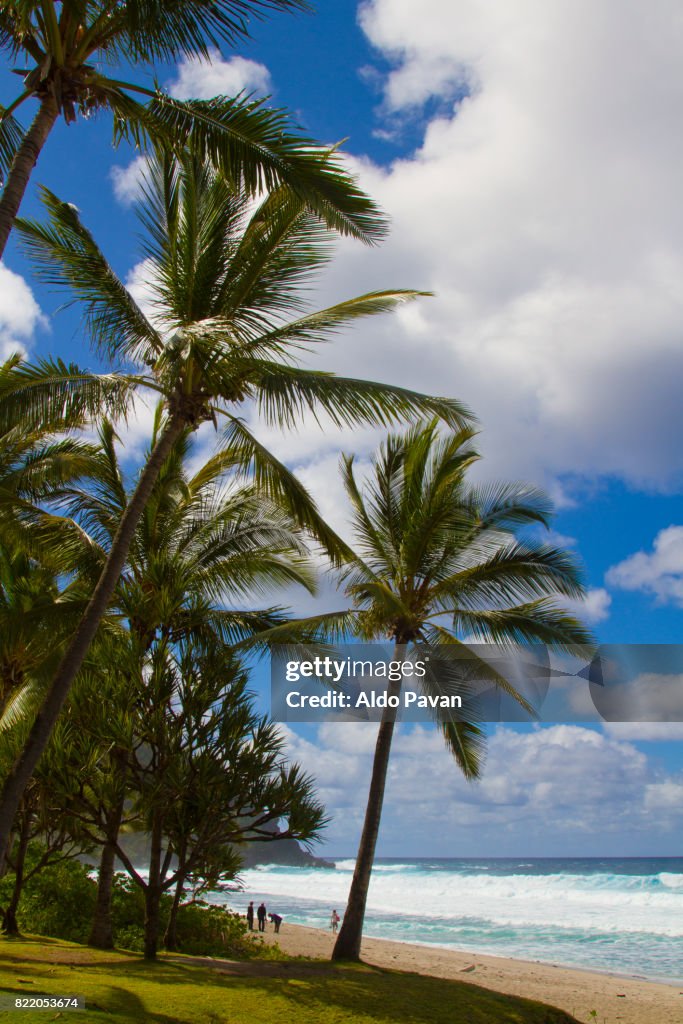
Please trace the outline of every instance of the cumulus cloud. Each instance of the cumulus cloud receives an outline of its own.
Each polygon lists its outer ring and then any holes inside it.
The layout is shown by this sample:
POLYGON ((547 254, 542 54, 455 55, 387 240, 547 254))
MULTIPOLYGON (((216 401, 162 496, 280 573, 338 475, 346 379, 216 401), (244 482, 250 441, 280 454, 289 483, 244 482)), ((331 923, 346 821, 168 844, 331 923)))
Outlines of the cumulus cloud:
POLYGON ((47 322, 38 305, 29 286, 22 277, 0 263, 0 360, 15 352, 25 353, 26 347, 31 341, 37 328, 47 326, 47 322))
POLYGON ((110 175, 115 197, 123 206, 129 206, 141 199, 145 176, 148 166, 148 158, 144 155, 140 155, 125 167, 118 165, 113 166, 110 175))
POLYGON ((587 592, 583 600, 574 600, 562 599, 563 606, 587 623, 592 625, 604 621, 609 617, 612 600, 611 596, 605 588, 591 588, 587 592))
POLYGON ((652 10, 616 3, 544 4, 530 0, 512 6, 500 0, 481 8, 467 0, 426 0, 419 10, 398 0, 373 0, 362 7, 362 24, 370 40, 395 66, 386 82, 386 103, 397 112, 455 88, 468 94, 425 121, 423 143, 417 151, 381 168, 362 158, 352 162, 366 187, 392 216, 392 235, 379 253, 345 241, 325 286, 338 297, 378 286, 413 286, 437 293, 404 315, 362 325, 331 350, 325 365, 463 398, 480 416, 487 474, 549 482, 567 475, 617 475, 637 484, 669 488, 683 475, 683 451, 677 441, 683 422, 677 386, 683 371, 683 300, 678 283, 683 269, 683 214, 679 200, 679 172, 683 150, 678 124, 683 88, 679 67, 683 28, 670 1, 652 10))
POLYGON ((651 552, 639 551, 609 569, 606 575, 606 579, 609 585, 629 591, 640 591, 653 595, 662 603, 671 603, 683 608, 683 526, 673 525, 660 531, 655 538, 651 552))
POLYGON ((263 64, 237 56, 224 60, 218 50, 213 49, 208 60, 198 57, 184 58, 178 66, 177 78, 169 84, 169 91, 175 97, 182 100, 194 98, 201 99, 209 99, 221 95, 233 97, 242 92, 255 93, 261 96, 271 91, 271 81, 269 71, 263 64))
MULTIPOLYGON (((392 752, 380 843, 384 854, 423 849, 425 834, 429 834, 432 854, 475 854, 494 838, 499 851, 528 849, 531 841, 535 853, 566 855, 567 850, 599 853, 622 849, 621 841, 637 841, 638 833, 655 839, 668 833, 671 821, 680 821, 682 803, 674 799, 681 783, 676 777, 659 775, 644 753, 625 740, 579 726, 557 725, 520 733, 500 726, 490 738, 485 770, 479 783, 467 783, 446 751, 440 735, 430 727, 398 728, 392 752)), ((315 738, 306 738, 288 730, 289 751, 316 777, 320 794, 334 820, 325 841, 329 850, 352 853, 361 828, 377 726, 358 723, 329 723, 319 728, 315 738)))

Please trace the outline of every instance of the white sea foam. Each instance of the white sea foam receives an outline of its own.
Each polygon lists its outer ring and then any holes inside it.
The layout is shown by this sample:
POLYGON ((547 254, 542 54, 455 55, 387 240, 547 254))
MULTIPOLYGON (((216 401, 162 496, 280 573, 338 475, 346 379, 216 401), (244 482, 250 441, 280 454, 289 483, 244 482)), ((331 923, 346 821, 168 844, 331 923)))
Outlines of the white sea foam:
POLYGON ((661 884, 668 888, 673 889, 683 890, 683 875, 663 872, 658 875, 659 880, 661 884))
MULTIPOLYGON (((658 875, 578 874, 495 874, 491 872, 435 870, 416 864, 378 864, 373 872, 368 901, 368 912, 386 918, 419 919, 423 926, 441 926, 450 921, 466 927, 468 923, 515 929, 571 930, 585 933, 642 934, 676 938, 683 936, 683 875, 664 873, 658 875)), ((266 896, 314 901, 325 906, 343 905, 347 898, 353 860, 338 861, 336 870, 265 868, 242 872, 246 889, 266 896)))

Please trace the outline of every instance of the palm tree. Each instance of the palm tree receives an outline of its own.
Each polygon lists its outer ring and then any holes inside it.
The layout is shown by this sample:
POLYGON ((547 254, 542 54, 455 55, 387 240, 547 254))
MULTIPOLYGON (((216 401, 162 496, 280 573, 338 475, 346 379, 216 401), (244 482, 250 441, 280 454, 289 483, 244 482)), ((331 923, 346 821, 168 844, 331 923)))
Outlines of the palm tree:
POLYGON ((40 275, 49 283, 69 287, 84 303, 88 328, 97 348, 128 371, 121 375, 127 385, 150 389, 162 396, 167 419, 129 501, 87 609, 57 671, 21 755, 4 784, 0 802, 0 854, 22 793, 42 752, 119 579, 137 525, 166 458, 181 435, 207 421, 226 421, 222 439, 237 465, 251 469, 259 486, 287 504, 299 525, 307 528, 339 559, 345 547, 321 519, 303 487, 251 434, 238 415, 248 401, 255 404, 264 422, 290 428, 303 412, 325 413, 333 424, 389 423, 419 415, 439 416, 452 426, 461 426, 469 414, 456 400, 431 398, 413 391, 301 368, 295 352, 312 345, 361 317, 388 311, 419 294, 413 291, 374 292, 289 321, 285 313, 302 307, 301 286, 328 258, 330 232, 308 210, 305 201, 286 186, 277 187, 254 209, 249 193, 194 156, 186 155, 180 161, 163 154, 151 170, 142 217, 146 228, 145 255, 156 293, 156 316, 146 316, 114 272, 72 206, 43 189, 49 223, 19 221, 19 231, 40 275), (145 372, 129 373, 133 362, 146 366, 145 372))
POLYGON ((0 6, 0 48, 17 64, 13 69, 23 80, 23 89, 7 107, 0 107, 0 177, 6 182, 0 201, 0 254, 1 258, 35 163, 59 116, 68 124, 106 109, 114 116, 114 140, 126 139, 138 145, 190 146, 213 160, 252 193, 285 181, 331 226, 369 241, 380 237, 386 225, 372 202, 364 195, 333 154, 292 131, 286 113, 265 109, 261 102, 244 96, 177 102, 157 87, 149 89, 104 73, 103 69, 174 60, 181 56, 207 56, 209 47, 224 42, 231 44, 248 34, 248 17, 269 11, 308 10, 304 0, 173 0, 60 0, 7 0, 0 6), (31 98, 40 103, 30 128, 24 133, 14 113, 31 98))
MULTIPOLYGON (((526 485, 498 484, 479 489, 466 485, 467 470, 478 457, 471 445, 472 431, 466 430, 440 438, 435 422, 387 438, 374 461, 370 478, 364 490, 355 479, 352 456, 343 459, 344 482, 350 501, 358 552, 345 568, 347 593, 355 600, 357 633, 367 640, 390 638, 396 644, 395 658, 403 661, 415 644, 426 644, 475 658, 482 675, 515 696, 512 686, 459 641, 458 634, 497 644, 540 642, 568 649, 591 642, 586 630, 555 603, 559 595, 575 598, 582 593, 577 566, 569 555, 552 547, 515 536, 520 528, 548 522, 552 510, 544 494, 526 485)), ((378 730, 367 808, 346 912, 333 952, 333 959, 359 959, 367 895, 379 828, 396 712, 386 710, 378 730)), ((476 778, 480 770, 484 736, 478 725, 448 716, 437 719, 447 747, 468 779, 476 778)), ((432 695, 444 692, 442 682, 429 674, 420 683, 432 695)), ((402 681, 394 682, 392 693, 400 694, 402 681)))

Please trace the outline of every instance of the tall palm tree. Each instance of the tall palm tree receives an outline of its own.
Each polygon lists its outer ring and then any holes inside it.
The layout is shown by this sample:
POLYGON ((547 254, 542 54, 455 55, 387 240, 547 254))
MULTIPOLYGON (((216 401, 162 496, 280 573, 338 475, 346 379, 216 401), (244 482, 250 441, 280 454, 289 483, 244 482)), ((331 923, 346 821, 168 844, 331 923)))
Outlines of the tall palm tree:
MULTIPOLYGON (((591 642, 586 630, 556 603, 559 596, 576 597, 583 593, 575 561, 566 553, 544 544, 516 537, 519 529, 534 524, 547 525, 552 510, 545 495, 526 485, 496 484, 480 489, 467 486, 467 470, 478 457, 471 445, 472 432, 467 430, 441 437, 434 422, 388 438, 373 461, 371 476, 364 490, 355 479, 352 456, 343 460, 344 483, 350 502, 358 552, 345 569, 347 591, 356 605, 357 632, 367 640, 390 639, 396 644, 395 658, 403 661, 415 644, 428 644, 477 658, 457 639, 462 635, 497 644, 540 642, 568 649, 591 642)), ((367 896, 379 828, 396 713, 389 709, 383 715, 378 731, 367 808, 347 907, 333 953, 333 959, 359 959, 367 896)), ((478 725, 449 716, 437 718, 447 746, 467 779, 479 775, 484 737, 478 725)), ((478 670, 514 696, 515 691, 503 676, 476 658, 478 670)), ((442 692, 440 681, 428 674, 420 683, 432 695, 442 692)), ((393 684, 392 694, 400 695, 401 679, 393 684)))
POLYGON ((235 463, 252 470, 260 486, 287 503, 299 524, 311 530, 337 559, 344 547, 321 519, 304 488, 250 433, 238 414, 253 401, 265 422, 281 427, 291 427, 303 412, 325 413, 333 424, 388 423, 418 415, 441 416, 450 426, 461 426, 469 414, 454 399, 436 399, 408 390, 301 368, 295 354, 362 317, 387 311, 419 294, 413 291, 374 292, 289 321, 286 314, 303 307, 301 286, 328 258, 330 232, 309 212, 305 201, 284 185, 267 194, 255 211, 249 193, 191 154, 179 160, 162 155, 151 170, 142 215, 146 230, 145 251, 150 277, 156 288, 156 316, 146 316, 114 272, 72 206, 43 190, 50 223, 19 222, 20 235, 45 281, 69 288, 84 302, 89 331, 99 349, 127 368, 134 362, 146 366, 146 372, 125 374, 125 380, 162 395, 167 418, 126 508, 90 602, 33 725, 26 746, 4 784, 0 801, 0 855, 22 792, 38 760, 113 593, 139 521, 165 459, 181 435, 207 421, 224 420, 223 444, 232 451, 235 463))
POLYGON ((223 42, 231 44, 247 35, 249 18, 270 11, 307 10, 306 0, 95 0, 6 0, 0 7, 0 47, 15 63, 14 71, 23 79, 23 88, 7 107, 0 107, 0 176, 6 184, 0 200, 0 259, 3 253, 34 166, 59 116, 68 124, 107 109, 113 116, 115 141, 125 138, 143 147, 146 143, 193 147, 210 157, 251 193, 286 180, 331 226, 369 241, 380 236, 386 225, 372 202, 364 195, 334 155, 292 131, 286 113, 265 109, 261 102, 242 96, 204 101, 177 102, 158 87, 152 89, 118 79, 115 68, 175 60, 181 56, 207 56, 209 48, 223 42), (31 99, 38 100, 38 110, 28 130, 24 132, 14 113, 31 99))

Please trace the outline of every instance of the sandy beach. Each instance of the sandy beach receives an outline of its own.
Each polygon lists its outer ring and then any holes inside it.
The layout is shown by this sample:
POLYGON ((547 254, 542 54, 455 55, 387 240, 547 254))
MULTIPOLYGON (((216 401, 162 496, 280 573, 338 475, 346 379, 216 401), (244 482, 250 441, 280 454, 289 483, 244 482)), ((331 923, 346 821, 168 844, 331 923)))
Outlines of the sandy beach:
MULTIPOLYGON (((370 964, 471 983, 497 991, 542 1001, 562 1008, 585 1024, 683 1024, 683 984, 675 986, 608 974, 538 963, 368 938, 362 944, 362 959, 370 964)), ((333 944, 330 932, 285 923, 279 935, 275 935, 270 925, 264 939, 269 942, 277 941, 287 954, 329 958, 333 944)))

